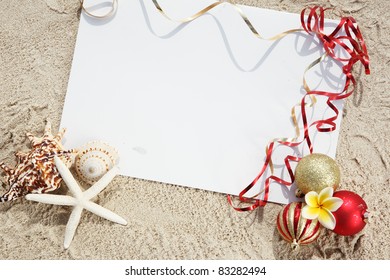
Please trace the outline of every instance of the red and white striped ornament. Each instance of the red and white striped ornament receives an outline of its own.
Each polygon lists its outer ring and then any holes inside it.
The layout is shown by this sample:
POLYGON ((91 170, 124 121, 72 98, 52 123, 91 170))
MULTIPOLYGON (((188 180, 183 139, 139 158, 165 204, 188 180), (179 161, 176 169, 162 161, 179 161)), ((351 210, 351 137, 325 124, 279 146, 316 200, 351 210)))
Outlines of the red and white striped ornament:
POLYGON ((280 234, 284 239, 290 243, 293 249, 297 248, 300 245, 305 245, 314 242, 318 237, 320 233, 320 224, 317 219, 315 220, 309 220, 304 218, 301 214, 301 210, 305 205, 305 203, 297 202, 293 202, 283 207, 283 208, 278 215, 277 220, 277 228, 280 234))

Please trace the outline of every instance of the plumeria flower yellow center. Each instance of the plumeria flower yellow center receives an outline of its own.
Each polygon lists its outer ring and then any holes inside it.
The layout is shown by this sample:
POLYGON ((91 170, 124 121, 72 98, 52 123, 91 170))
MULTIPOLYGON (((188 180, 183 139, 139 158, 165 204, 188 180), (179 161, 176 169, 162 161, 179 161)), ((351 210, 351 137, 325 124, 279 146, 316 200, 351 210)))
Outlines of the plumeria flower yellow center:
POLYGON ((308 192, 305 196, 305 201, 307 205, 302 209, 302 216, 307 219, 311 220, 316 219, 325 227, 332 230, 336 227, 336 221, 334 215, 331 213, 335 211, 343 204, 343 200, 339 198, 333 196, 333 191, 334 191, 332 187, 327 187, 322 190, 319 194, 313 191, 308 192))

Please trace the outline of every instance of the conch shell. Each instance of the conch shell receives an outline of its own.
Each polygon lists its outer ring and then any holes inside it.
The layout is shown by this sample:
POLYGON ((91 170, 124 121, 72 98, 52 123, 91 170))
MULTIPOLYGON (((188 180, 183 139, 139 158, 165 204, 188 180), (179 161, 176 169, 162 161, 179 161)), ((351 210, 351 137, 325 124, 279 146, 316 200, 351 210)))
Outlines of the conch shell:
POLYGON ((61 129, 56 135, 52 135, 51 130, 51 123, 47 121, 43 137, 36 137, 29 132, 27 136, 31 143, 31 149, 27 152, 18 152, 14 154, 17 158, 17 165, 13 168, 8 166, 1 161, 0 168, 4 171, 6 180, 9 186, 9 190, 4 194, 0 196, 0 202, 4 202, 11 201, 24 196, 29 193, 45 193, 53 191, 60 187, 62 179, 55 165, 54 160, 55 156, 59 157, 68 167, 72 164, 76 150, 64 150, 61 143, 63 137, 66 129, 61 129))

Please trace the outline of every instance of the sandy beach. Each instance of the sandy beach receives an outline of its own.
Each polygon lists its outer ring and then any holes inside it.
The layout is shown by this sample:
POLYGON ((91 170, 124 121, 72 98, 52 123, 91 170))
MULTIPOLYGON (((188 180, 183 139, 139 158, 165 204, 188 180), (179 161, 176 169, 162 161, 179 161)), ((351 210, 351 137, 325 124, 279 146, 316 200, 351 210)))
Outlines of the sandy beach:
MULTIPOLYGON (((227 202, 226 195, 200 190, 121 176, 117 176, 106 190, 100 193, 96 202, 125 218, 128 222, 127 227, 116 224, 84 211, 70 249, 64 250, 63 245, 65 228, 71 211, 70 207, 50 205, 28 201, 24 198, 0 204, 0 259, 364 259, 390 259, 390 130, 390 100, 389 96, 390 72, 390 1, 384 0, 363 1, 359 0, 322 0, 309 2, 311 6, 320 5, 334 9, 327 12, 327 18, 339 19, 340 15, 353 17, 357 20, 366 42, 370 59, 371 75, 364 75, 364 69, 358 62, 354 71, 357 82, 356 92, 346 101, 336 159, 342 170, 340 189, 353 191, 361 195, 368 205, 370 213, 369 223, 360 233, 347 237, 324 231, 317 242, 294 251, 279 235, 275 226, 275 218, 283 206, 269 202, 264 208, 249 212, 241 213, 234 210, 227 202)), ((71 68, 79 21, 79 0, 50 0, 26 1, 1 0, 0 5, 0 160, 13 167, 16 163, 15 151, 28 151, 30 145, 25 133, 42 134, 45 120, 50 118, 54 133, 58 131, 71 68)), ((301 0, 238 0, 234 3, 296 13, 300 13, 308 2, 301 0)), ((54 193, 66 194, 67 190, 64 185, 54 193)), ((2 177, 2 194, 8 186, 2 177)))

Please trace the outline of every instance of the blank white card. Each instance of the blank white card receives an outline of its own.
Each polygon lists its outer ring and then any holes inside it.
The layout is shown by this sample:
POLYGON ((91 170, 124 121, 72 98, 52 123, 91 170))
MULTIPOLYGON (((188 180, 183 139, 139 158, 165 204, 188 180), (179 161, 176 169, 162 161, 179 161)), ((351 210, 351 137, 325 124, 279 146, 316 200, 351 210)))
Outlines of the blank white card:
MULTIPOLYGON (((256 177, 265 160, 265 147, 274 138, 295 136, 295 130, 290 118, 291 108, 299 103, 304 94, 302 77, 307 66, 323 54, 323 49, 316 38, 304 32, 291 34, 277 41, 260 40, 253 35, 235 9, 229 4, 221 5, 192 22, 185 24, 170 21, 158 12, 151 0, 120 0, 116 14, 108 20, 94 19, 82 13, 62 118, 61 126, 67 128, 65 147, 76 148, 91 140, 102 140, 117 148, 120 155, 119 166, 123 175, 236 195, 256 177)), ((284 31, 300 27, 299 15, 239 5, 263 37, 270 37, 284 31)), ((328 59, 307 73, 307 80, 311 88, 335 92, 343 88, 344 82, 340 66, 328 59)), ((179 1, 159 0, 160 4, 174 18, 186 18, 213 2, 208 0, 185 0, 179 1)), ((341 115, 337 121, 337 130, 331 133, 312 133, 315 151, 335 157, 341 115)), ((282 162, 287 154, 305 155, 308 150, 303 147, 293 150, 282 146, 274 152, 275 174, 287 179, 288 174, 282 162)), ((296 199, 294 195, 294 185, 291 189, 272 183, 269 201, 285 203, 296 199)), ((323 118, 332 114, 320 97, 314 109, 309 110, 309 121, 323 118)), ((263 188, 265 176, 249 195, 256 193, 263 188)), ((337 106, 342 109, 341 101, 337 106)))

